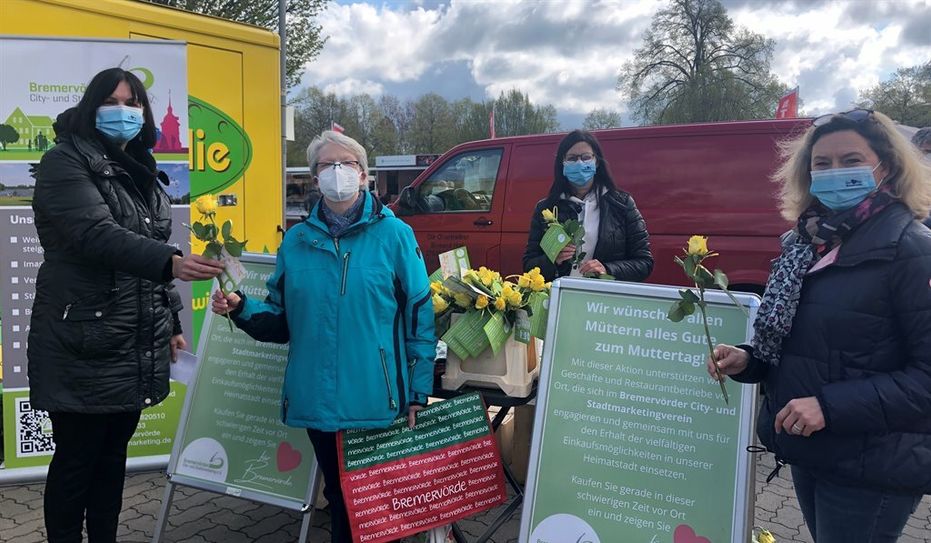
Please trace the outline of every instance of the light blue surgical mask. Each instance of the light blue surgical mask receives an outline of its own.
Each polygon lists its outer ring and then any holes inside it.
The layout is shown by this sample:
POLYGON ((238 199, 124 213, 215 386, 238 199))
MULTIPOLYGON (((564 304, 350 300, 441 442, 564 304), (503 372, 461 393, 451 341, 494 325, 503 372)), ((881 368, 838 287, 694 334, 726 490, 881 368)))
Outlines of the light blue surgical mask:
POLYGON ((96 128, 102 133, 117 144, 123 144, 135 138, 139 134, 144 123, 143 109, 124 105, 107 105, 98 107, 96 115, 96 128))
POLYGON ((597 168, 596 159, 586 161, 563 162, 563 174, 574 186, 583 186, 590 182, 594 176, 597 168))
POLYGON ((861 202, 878 187, 873 175, 879 164, 874 167, 864 166, 823 170, 814 170, 810 172, 811 177, 810 194, 816 198, 824 205, 834 211, 842 211, 852 208, 861 202))

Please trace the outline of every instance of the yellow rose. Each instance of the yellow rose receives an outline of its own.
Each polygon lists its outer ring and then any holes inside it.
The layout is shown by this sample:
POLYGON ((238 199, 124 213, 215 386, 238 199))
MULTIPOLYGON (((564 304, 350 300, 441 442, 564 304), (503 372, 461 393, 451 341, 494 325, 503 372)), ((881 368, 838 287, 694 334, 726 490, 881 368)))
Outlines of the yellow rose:
POLYGON ((483 285, 490 288, 494 281, 498 279, 501 276, 497 273, 483 266, 479 268, 477 274, 479 279, 483 285))
POLYGON ((440 313, 446 310, 450 306, 447 300, 435 293, 432 297, 434 313, 440 313))
POLYGON ((544 209, 542 212, 542 216, 543 218, 547 223, 557 221, 556 216, 554 212, 552 210, 548 209, 544 209))
POLYGON ((538 292, 548 288, 545 279, 542 275, 535 275, 532 279, 531 288, 534 292, 538 292))
POLYGON ((489 303, 489 298, 484 295, 480 295, 477 299, 475 303, 475 308, 480 310, 486 308, 489 303))
POLYGON ((498 311, 504 311, 507 305, 507 301, 504 296, 500 296, 495 299, 494 306, 498 311))
POLYGON ((521 275, 518 279, 518 286, 522 288, 530 288, 531 284, 531 280, 528 274, 526 273, 521 275))
POLYGON ((456 293, 454 296, 454 300, 456 305, 464 309, 468 309, 471 305, 471 299, 468 295, 461 293, 456 293))
POLYGON ((439 281, 433 281, 430 286, 433 294, 440 294, 444 292, 444 290, 443 283, 439 281))
POLYGON ((195 201, 195 207, 200 214, 204 215, 211 215, 215 213, 218 205, 217 199, 213 195, 208 194, 198 197, 195 201))
POLYGON ((687 254, 691 256, 706 256, 709 252, 707 245, 707 237, 696 235, 694 235, 689 238, 688 243, 687 254))

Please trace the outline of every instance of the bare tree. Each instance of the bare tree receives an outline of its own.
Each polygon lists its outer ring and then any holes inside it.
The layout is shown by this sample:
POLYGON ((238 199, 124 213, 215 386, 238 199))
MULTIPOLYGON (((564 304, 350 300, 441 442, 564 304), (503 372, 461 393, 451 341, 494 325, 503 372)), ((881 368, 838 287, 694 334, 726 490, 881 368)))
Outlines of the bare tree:
POLYGON ((624 64, 617 88, 629 99, 633 117, 643 123, 656 124, 762 118, 772 116, 779 98, 786 89, 769 70, 775 42, 752 32, 736 28, 720 2, 716 0, 671 0, 670 4, 655 15, 650 29, 645 33, 642 47, 636 50, 634 59, 624 64))

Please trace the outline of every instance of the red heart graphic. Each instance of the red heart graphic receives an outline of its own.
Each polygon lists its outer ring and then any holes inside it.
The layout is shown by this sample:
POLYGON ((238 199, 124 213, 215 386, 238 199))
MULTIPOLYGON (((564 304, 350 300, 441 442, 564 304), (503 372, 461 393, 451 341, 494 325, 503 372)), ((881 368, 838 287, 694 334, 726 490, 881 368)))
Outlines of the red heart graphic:
POLYGON ((280 472, 285 472, 290 471, 296 468, 300 465, 302 458, 300 451, 296 450, 287 442, 281 442, 277 449, 277 470, 280 472))
POLYGON ((689 525, 683 524, 676 527, 673 539, 674 543, 711 543, 708 538, 698 536, 693 529, 689 525))

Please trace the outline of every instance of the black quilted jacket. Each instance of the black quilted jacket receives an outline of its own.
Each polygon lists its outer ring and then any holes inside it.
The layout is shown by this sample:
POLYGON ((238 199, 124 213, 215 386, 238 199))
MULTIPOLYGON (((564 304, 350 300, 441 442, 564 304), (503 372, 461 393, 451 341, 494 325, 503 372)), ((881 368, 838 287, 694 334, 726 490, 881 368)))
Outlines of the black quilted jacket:
POLYGON ((99 141, 91 141, 64 133, 61 116, 56 127, 58 145, 44 155, 38 169, 33 205, 36 225, 45 260, 39 269, 28 344, 28 372, 33 407, 50 411, 92 413, 110 413, 136 410, 160 403, 169 393, 170 336, 180 332, 176 314, 181 308, 180 298, 170 284, 170 258, 178 251, 167 243, 171 230, 170 199, 154 174, 155 162, 146 151, 129 152, 151 171, 148 179, 134 179, 118 159, 99 141))
MULTIPOLYGON (((645 223, 631 196, 624 191, 616 190, 602 194, 599 200, 600 219, 598 240, 592 258, 599 260, 606 267, 607 273, 622 281, 644 281, 652 271, 654 263, 649 244, 649 237, 645 223)), ((579 217, 576 204, 564 199, 553 201, 549 198, 539 201, 533 213, 528 241, 523 258, 524 272, 538 266, 547 281, 570 274, 571 264, 567 261, 556 267, 548 258, 540 247, 540 242, 547 229, 541 214, 542 210, 558 206, 558 219, 562 222, 579 217)))
POLYGON ((915 494, 931 493, 931 232, 912 217, 904 206, 896 203, 858 227, 841 246, 836 262, 806 276, 791 333, 784 341, 780 364, 774 368, 755 358, 735 380, 743 382, 765 382, 766 393, 756 429, 762 443, 781 458, 843 484, 915 494), (826 428, 807 438, 773 431, 775 415, 793 398, 817 396, 826 419, 826 428))

